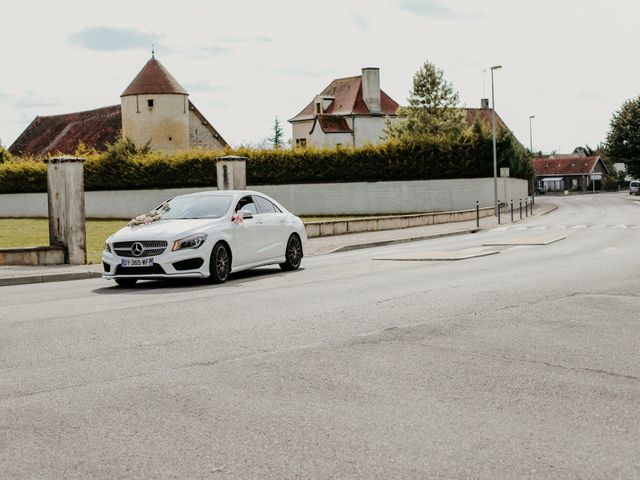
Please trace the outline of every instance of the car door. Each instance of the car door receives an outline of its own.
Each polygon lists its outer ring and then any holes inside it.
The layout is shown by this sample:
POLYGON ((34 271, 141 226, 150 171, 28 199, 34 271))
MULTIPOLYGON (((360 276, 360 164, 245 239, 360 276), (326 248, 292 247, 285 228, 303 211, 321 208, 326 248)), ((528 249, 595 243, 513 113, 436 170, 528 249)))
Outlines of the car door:
POLYGON ((242 223, 234 223, 233 228, 233 238, 232 267, 238 267, 258 262, 269 258, 266 252, 267 242, 267 231, 261 219, 256 205, 252 196, 248 195, 241 198, 236 205, 235 212, 242 210, 250 211, 253 215, 253 218, 243 218, 242 223))
POLYGON ((267 242, 266 251, 270 258, 280 257, 284 255, 288 237, 288 233, 285 226, 285 215, 277 206, 267 199, 255 194, 254 198, 260 210, 260 214, 263 224, 266 228, 267 236, 267 242))

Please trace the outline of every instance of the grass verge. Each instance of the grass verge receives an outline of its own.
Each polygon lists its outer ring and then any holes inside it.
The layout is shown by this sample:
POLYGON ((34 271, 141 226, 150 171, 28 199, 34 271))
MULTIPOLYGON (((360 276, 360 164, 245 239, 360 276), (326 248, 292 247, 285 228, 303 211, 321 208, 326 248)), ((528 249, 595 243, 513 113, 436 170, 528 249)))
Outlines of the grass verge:
MULTIPOLYGON (((49 245, 48 219, 7 218, 9 219, 0 219, 0 248, 39 246, 49 245)), ((86 224, 87 236, 87 257, 88 263, 100 263, 105 239, 113 233, 127 224, 127 220, 87 220, 86 224)))

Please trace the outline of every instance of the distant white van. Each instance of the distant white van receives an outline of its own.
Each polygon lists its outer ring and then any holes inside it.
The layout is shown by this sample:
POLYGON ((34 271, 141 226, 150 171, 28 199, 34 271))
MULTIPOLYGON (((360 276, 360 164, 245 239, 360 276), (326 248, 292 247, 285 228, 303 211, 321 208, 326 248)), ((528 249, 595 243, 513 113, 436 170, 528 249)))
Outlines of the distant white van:
POLYGON ((640 190, 640 181, 634 180, 635 181, 631 181, 629 185, 629 194, 638 194, 638 193, 640 190))

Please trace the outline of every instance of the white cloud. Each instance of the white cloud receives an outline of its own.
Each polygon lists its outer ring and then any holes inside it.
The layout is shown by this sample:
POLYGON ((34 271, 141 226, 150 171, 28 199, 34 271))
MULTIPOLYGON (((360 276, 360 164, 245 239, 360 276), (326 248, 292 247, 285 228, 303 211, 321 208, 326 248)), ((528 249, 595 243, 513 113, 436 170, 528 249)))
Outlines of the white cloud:
POLYGON ((351 11, 350 16, 353 22, 360 30, 365 32, 370 30, 370 22, 367 17, 359 13, 351 11))

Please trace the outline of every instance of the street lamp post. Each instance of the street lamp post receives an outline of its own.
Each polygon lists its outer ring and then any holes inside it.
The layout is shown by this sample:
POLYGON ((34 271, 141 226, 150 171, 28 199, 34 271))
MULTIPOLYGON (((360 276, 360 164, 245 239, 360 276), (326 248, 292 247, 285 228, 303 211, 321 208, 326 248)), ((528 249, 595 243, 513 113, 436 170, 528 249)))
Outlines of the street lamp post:
MULTIPOLYGON (((532 121, 535 117, 535 115, 531 115, 529 116, 530 136, 530 151, 533 157, 533 153, 532 132, 532 121)), ((536 192, 535 180, 536 176, 534 170, 532 177, 532 201, 535 202, 534 197, 535 199, 535 190, 536 192)))
POLYGON ((535 115, 531 115, 530 117, 529 115, 530 133, 530 150, 532 155, 533 155, 533 151, 532 134, 532 119, 536 118, 535 117, 535 115))
POLYGON ((494 181, 494 196, 495 216, 498 217, 498 207, 499 209, 498 200, 497 177, 497 160, 496 137, 496 124, 495 101, 494 78, 494 71, 503 67, 500 65, 496 66, 491 66, 491 77, 492 99, 492 126, 493 148, 493 159, 494 181))

